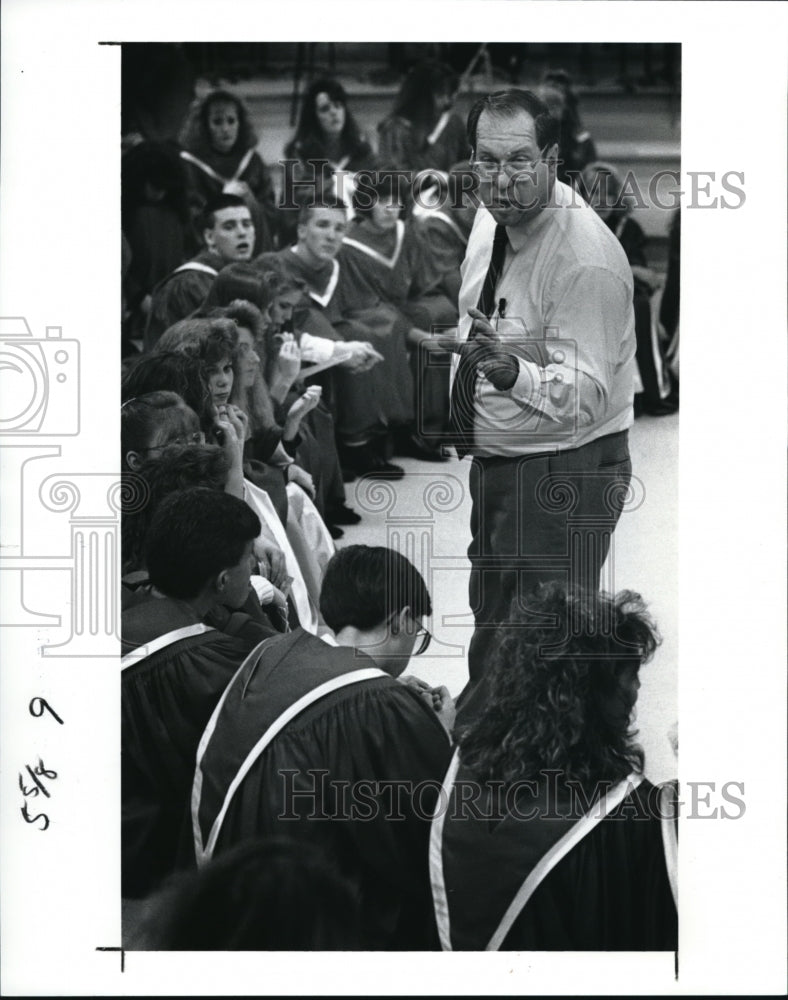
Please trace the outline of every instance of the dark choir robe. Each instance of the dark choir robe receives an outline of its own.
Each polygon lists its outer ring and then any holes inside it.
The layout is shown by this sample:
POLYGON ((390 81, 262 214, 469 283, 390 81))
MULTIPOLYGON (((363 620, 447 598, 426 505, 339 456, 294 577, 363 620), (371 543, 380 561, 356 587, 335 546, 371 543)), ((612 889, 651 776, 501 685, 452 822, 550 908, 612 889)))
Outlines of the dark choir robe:
MULTIPOLYGON (((660 341, 652 314, 652 291, 647 283, 635 277, 634 284, 633 305, 635 317, 636 359, 643 389, 641 399, 650 404, 658 404, 670 391, 670 377, 666 353, 666 344, 660 341)), ((615 233, 625 252, 630 266, 648 267, 645 251, 647 239, 641 226, 627 214, 612 212, 605 220, 609 228, 615 233)))
POLYGON ((265 643, 259 656, 238 675, 208 726, 198 759, 192 804, 197 860, 203 862, 245 840, 261 836, 283 835, 317 841, 360 891, 366 949, 421 949, 438 947, 429 895, 427 860, 429 821, 451 753, 449 739, 435 715, 415 693, 378 669, 369 657, 357 650, 332 646, 300 629, 265 643), (277 733, 265 748, 257 746, 264 732, 303 695, 326 683, 345 683, 300 709, 277 733), (244 763, 245 774, 228 801, 228 789, 244 763))
MULTIPOLYGON (((455 327, 458 318, 456 302, 448 299, 440 290, 440 275, 435 269, 415 228, 400 220, 394 229, 380 230, 367 218, 353 220, 348 229, 339 257, 348 287, 353 289, 353 300, 360 307, 372 311, 391 306, 403 317, 408 329, 414 327, 426 331, 446 332, 445 327, 455 327)), ((445 426, 448 413, 450 356, 446 353, 412 349, 410 353, 410 365, 416 389, 417 431, 424 436, 440 435, 445 426)))
POLYGON ((199 222, 200 216, 206 203, 221 193, 228 182, 243 181, 250 189, 251 197, 245 199, 255 226, 255 254, 274 249, 278 222, 274 190, 267 168, 255 150, 238 150, 220 154, 204 143, 194 149, 181 151, 181 158, 187 171, 188 197, 195 220, 199 222))
POLYGON ((288 271, 307 284, 307 292, 303 305, 294 312, 294 326, 300 331, 337 340, 369 342, 385 358, 368 371, 356 374, 340 366, 331 370, 331 394, 337 433, 343 439, 364 439, 386 431, 390 427, 409 425, 414 419, 414 389, 405 340, 410 324, 397 309, 380 301, 371 304, 368 296, 359 292, 337 259, 312 269, 291 247, 280 252, 280 258, 288 271))
POLYGON ((203 730, 221 694, 249 652, 274 630, 241 614, 218 617, 227 632, 202 624, 185 604, 165 598, 149 598, 126 609, 122 617, 121 740, 122 848, 122 896, 140 899, 155 890, 162 879, 176 869, 180 840, 190 843, 189 804, 197 746, 203 730), (139 660, 125 658, 131 652, 169 633, 188 627, 191 633, 139 660))
POLYGON ((412 122, 399 116, 393 115, 381 122, 378 128, 379 135, 378 160, 383 167, 409 170, 415 172, 430 168, 447 173, 457 162, 468 159, 469 149, 465 124, 462 118, 452 110, 442 114, 429 134, 423 129, 416 128, 412 122))
MULTIPOLYGON (((505 792, 479 782, 460 763, 453 786, 450 779, 458 762, 455 756, 444 785, 446 808, 433 823, 430 860, 436 916, 443 950, 675 950, 677 946, 677 911, 666 864, 666 842, 676 838, 669 800, 675 804, 675 789, 655 786, 633 774, 623 784, 617 800, 611 792, 608 814, 550 868, 551 853, 559 850, 561 838, 578 830, 578 822, 589 809, 588 803, 548 792, 545 780, 536 793, 524 788, 510 806, 505 792), (512 921, 503 920, 529 875, 537 886, 512 921)), ((590 806, 591 816, 600 809, 597 804, 590 806)))
POLYGON ((224 261, 219 255, 204 249, 201 253, 175 270, 156 286, 152 294, 152 300, 145 331, 144 342, 145 351, 151 351, 165 330, 178 321, 184 319, 201 306, 218 272, 224 265, 224 261))
POLYGON ((475 207, 455 207, 450 204, 447 196, 447 203, 441 206, 430 207, 414 206, 412 222, 421 238, 428 260, 437 277, 437 289, 455 307, 454 322, 458 319, 457 307, 461 282, 461 267, 475 216, 475 207))

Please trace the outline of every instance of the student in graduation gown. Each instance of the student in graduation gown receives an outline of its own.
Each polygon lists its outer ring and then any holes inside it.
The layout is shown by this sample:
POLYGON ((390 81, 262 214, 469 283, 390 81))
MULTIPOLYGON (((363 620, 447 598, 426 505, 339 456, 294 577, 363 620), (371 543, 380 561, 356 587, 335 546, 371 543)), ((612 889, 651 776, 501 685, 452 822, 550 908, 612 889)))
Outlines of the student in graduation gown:
POLYGON ((440 275, 434 266, 414 224, 401 218, 408 186, 392 174, 382 170, 376 177, 361 175, 354 199, 355 216, 348 226, 339 258, 347 289, 351 289, 354 310, 373 313, 394 308, 405 325, 411 372, 414 380, 416 409, 414 422, 397 433, 395 452, 433 461, 445 460, 439 445, 448 421, 450 356, 438 347, 434 335, 456 325, 458 315, 456 301, 451 301, 440 288, 440 275))
POLYGON ((387 461, 388 435, 393 428, 412 425, 414 418, 414 385, 408 359, 406 339, 409 323, 394 307, 379 302, 371 307, 366 299, 360 299, 352 279, 347 276, 337 258, 347 226, 345 205, 333 198, 326 197, 317 205, 304 207, 300 216, 297 244, 280 252, 280 258, 286 270, 305 285, 307 291, 303 303, 294 314, 294 326, 313 335, 371 348, 370 364, 365 363, 363 355, 337 366, 333 371, 336 431, 343 465, 359 474, 398 479, 404 474, 402 468, 387 461))
POLYGON ((624 183, 614 166, 597 160, 584 169, 581 176, 584 194, 590 197, 592 206, 619 240, 630 264, 634 282, 633 307, 635 316, 636 358, 642 389, 634 395, 635 416, 645 413, 655 416, 668 415, 676 411, 678 404, 671 392, 671 375, 666 354, 666 346, 658 335, 652 300, 662 284, 661 277, 649 267, 645 252, 647 238, 641 226, 632 216, 624 191, 624 183))
POLYGON ((395 679, 405 670, 410 656, 425 649, 429 636, 421 621, 431 611, 430 598, 421 575, 404 556, 383 547, 351 546, 339 551, 326 570, 320 608, 337 637, 335 646, 298 631, 266 643, 229 686, 207 727, 198 752, 192 807, 196 858, 201 865, 247 838, 282 834, 320 844, 337 862, 345 875, 359 881, 366 949, 420 949, 438 946, 429 901, 427 862, 428 816, 451 754, 448 732, 453 720, 453 704, 445 688, 433 692, 430 700, 395 679))
POLYGON ((530 594, 527 611, 512 612, 512 622, 500 630, 490 674, 489 698, 479 718, 457 732, 459 747, 447 774, 431 835, 430 864, 436 918, 443 950, 672 950, 677 948, 675 787, 655 787, 643 777, 644 757, 630 729, 641 664, 653 653, 659 638, 638 594, 623 592, 616 597, 580 592, 568 594, 555 582, 530 594))
POLYGON ((379 162, 395 168, 411 171, 413 175, 424 169, 435 169, 446 173, 454 164, 468 155, 469 147, 464 121, 452 108, 456 77, 451 68, 443 64, 427 61, 414 66, 404 79, 391 114, 377 126, 379 133, 378 154, 379 162))
POLYGON ((276 631, 241 614, 227 613, 243 605, 249 593, 253 543, 261 527, 258 517, 242 500, 204 486, 175 493, 160 503, 148 534, 147 567, 152 588, 151 597, 122 613, 121 741, 122 757, 122 893, 125 898, 145 897, 175 868, 180 839, 188 825, 188 806, 194 760, 200 736, 224 689, 251 649, 276 631), (216 627, 208 624, 214 611, 216 627))
POLYGON ((145 351, 151 351, 163 333, 176 322, 189 316, 201 306, 215 277, 226 264, 236 261, 248 261, 252 257, 255 230, 249 209, 241 198, 235 195, 221 194, 206 204, 202 220, 202 237, 205 248, 195 257, 180 266, 157 285, 153 292, 144 338, 145 351))
POLYGON ((266 166, 256 151, 258 140, 247 109, 237 95, 223 90, 211 91, 193 106, 184 126, 181 137, 183 148, 180 155, 186 169, 189 200, 196 219, 200 219, 206 204, 222 193, 241 196, 252 214, 255 229, 254 253, 259 253, 274 248, 278 225, 278 217, 273 186, 266 166))
POLYGON ((295 134, 285 147, 285 154, 282 204, 294 206, 289 208, 280 207, 280 246, 284 247, 297 241, 298 205, 311 196, 314 200, 321 194, 333 189, 347 206, 351 207, 355 173, 359 170, 375 168, 376 158, 368 141, 361 131, 349 107, 347 94, 339 81, 322 76, 314 81, 303 95, 295 134))
POLYGON ((412 223, 421 238, 430 266, 437 276, 437 289, 454 307, 452 323, 458 320, 458 303, 461 284, 461 268, 479 200, 472 192, 478 185, 478 179, 465 164, 457 164, 450 173, 445 187, 431 193, 431 197, 418 197, 412 211, 412 223))

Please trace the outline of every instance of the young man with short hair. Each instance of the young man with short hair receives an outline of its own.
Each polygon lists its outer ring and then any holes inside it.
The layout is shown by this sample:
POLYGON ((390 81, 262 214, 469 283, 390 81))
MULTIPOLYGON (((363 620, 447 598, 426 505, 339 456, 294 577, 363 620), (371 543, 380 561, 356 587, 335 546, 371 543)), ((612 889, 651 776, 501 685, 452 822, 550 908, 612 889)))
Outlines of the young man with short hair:
POLYGON ((321 594, 321 613, 336 635, 335 645, 299 630, 265 642, 229 686, 208 725, 198 752, 192 806, 196 861, 201 864, 247 838, 280 834, 322 842, 348 877, 359 882, 366 935, 366 949, 419 949, 437 947, 427 874, 427 835, 439 785, 452 752, 447 732, 453 724, 454 706, 445 687, 427 693, 397 682, 412 656, 425 650, 430 638, 422 619, 431 613, 430 597, 422 576, 404 556, 387 548, 356 545, 340 550, 328 565, 321 594))
POLYGON ((144 898, 175 868, 179 841, 188 825, 188 805, 194 761, 200 735, 226 685, 253 647, 276 632, 238 611, 249 594, 253 543, 260 530, 260 520, 244 501, 209 487, 195 487, 167 496, 156 509, 148 534, 146 562, 153 590, 151 598, 127 609, 122 615, 121 739, 122 743, 122 896, 144 898))
POLYGON ((250 211, 243 199, 235 195, 221 194, 206 204, 202 217, 201 229, 204 248, 197 256, 183 264, 168 276, 154 289, 145 332, 144 347, 147 352, 151 350, 163 332, 176 322, 188 316, 202 304, 218 272, 228 263, 250 260, 254 249, 255 231, 250 211))
POLYGON ((375 367, 352 370, 339 366, 333 371, 337 435, 343 467, 358 474, 390 479, 402 478, 404 471, 387 460, 388 432, 395 427, 411 425, 414 419, 414 385, 408 358, 406 340, 409 324, 397 311, 381 302, 373 308, 361 308, 352 280, 345 273, 337 256, 341 249, 347 223, 347 209, 342 202, 325 195, 318 204, 302 207, 299 217, 297 244, 279 252, 279 256, 287 272, 304 283, 306 290, 302 303, 294 312, 294 323, 297 328, 319 336, 341 341, 369 343, 381 360, 375 367))

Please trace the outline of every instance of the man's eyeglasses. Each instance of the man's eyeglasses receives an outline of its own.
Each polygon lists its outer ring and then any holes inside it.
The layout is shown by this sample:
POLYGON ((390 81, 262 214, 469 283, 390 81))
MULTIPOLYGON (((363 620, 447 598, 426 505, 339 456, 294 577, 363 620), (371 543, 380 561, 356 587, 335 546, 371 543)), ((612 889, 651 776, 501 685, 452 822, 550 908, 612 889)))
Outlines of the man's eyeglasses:
POLYGON ((415 631, 415 641, 414 650, 412 655, 418 656, 424 653, 429 646, 432 638, 430 631, 426 627, 422 626, 415 631))
POLYGON ((504 160, 500 161, 484 156, 471 161, 471 166, 474 171, 486 178, 492 177, 502 171, 510 178, 520 173, 533 172, 544 155, 548 147, 546 146, 538 152, 537 158, 531 158, 518 154, 504 160))

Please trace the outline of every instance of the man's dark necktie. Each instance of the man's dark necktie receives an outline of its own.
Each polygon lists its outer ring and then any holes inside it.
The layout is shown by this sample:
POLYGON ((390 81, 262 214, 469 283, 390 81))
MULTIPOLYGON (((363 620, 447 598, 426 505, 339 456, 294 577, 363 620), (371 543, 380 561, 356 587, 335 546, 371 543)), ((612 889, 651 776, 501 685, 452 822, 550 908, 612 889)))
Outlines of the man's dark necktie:
MULTIPOLYGON (((450 407, 450 443, 454 445, 460 458, 464 457, 473 448, 474 406, 474 397, 478 370, 475 364, 468 361, 461 355, 452 387, 450 407)), ((498 224, 495 230, 491 258, 478 302, 477 308, 489 318, 493 315, 495 308, 495 289, 503 267, 508 240, 505 225, 498 224)), ((473 326, 468 337, 469 342, 476 336, 473 326)))

